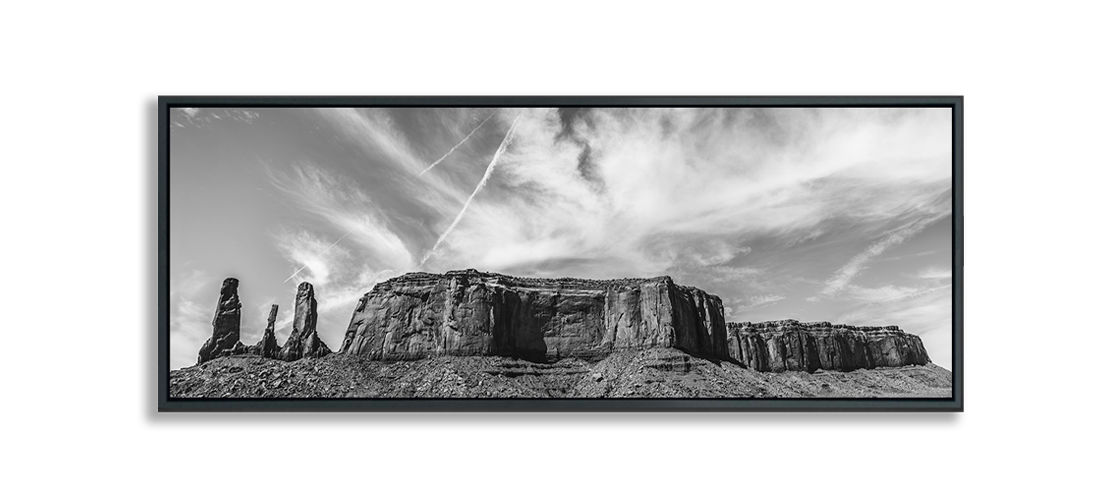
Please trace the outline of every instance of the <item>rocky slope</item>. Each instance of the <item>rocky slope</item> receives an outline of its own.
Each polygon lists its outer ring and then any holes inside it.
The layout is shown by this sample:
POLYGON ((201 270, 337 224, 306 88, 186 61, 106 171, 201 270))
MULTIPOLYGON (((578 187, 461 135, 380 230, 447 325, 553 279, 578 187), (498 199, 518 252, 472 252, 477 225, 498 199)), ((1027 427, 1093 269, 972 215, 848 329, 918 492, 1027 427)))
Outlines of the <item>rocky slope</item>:
POLYGON ((170 372, 170 397, 346 398, 353 397, 430 398, 547 398, 552 397, 667 398, 928 397, 951 397, 951 373, 933 364, 866 370, 769 373, 750 370, 729 361, 714 362, 669 347, 617 352, 595 362, 569 357, 548 363, 498 356, 445 356, 419 360, 383 361, 360 355, 340 354, 288 362, 248 355, 223 357, 195 366, 170 372))
POLYGON ((721 299, 695 288, 677 285, 669 278, 603 280, 519 278, 465 269, 444 274, 412 273, 378 284, 360 299, 339 352, 382 360, 406 360, 437 356, 512 356, 532 360, 555 360, 567 357, 600 358, 617 351, 660 347, 680 349, 717 360, 729 357, 721 299))
POLYGON ((772 322, 728 324, 728 344, 730 357, 751 369, 762 371, 796 371, 873 369, 879 367, 895 367, 927 364, 929 359, 920 338, 904 332, 897 326, 875 327, 860 327, 831 324, 827 322, 801 323, 792 319, 772 322))

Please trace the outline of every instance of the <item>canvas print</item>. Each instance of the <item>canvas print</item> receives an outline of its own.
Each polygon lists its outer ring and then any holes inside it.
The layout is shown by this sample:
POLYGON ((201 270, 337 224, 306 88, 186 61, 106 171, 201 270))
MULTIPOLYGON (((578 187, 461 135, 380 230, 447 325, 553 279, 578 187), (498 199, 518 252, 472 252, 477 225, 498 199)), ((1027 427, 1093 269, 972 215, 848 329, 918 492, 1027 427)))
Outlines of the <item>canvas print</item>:
POLYGON ((837 398, 950 398, 953 393, 953 133, 950 107, 430 108, 225 108, 172 107, 169 111, 169 398, 417 398, 717 398, 750 399, 837 398))

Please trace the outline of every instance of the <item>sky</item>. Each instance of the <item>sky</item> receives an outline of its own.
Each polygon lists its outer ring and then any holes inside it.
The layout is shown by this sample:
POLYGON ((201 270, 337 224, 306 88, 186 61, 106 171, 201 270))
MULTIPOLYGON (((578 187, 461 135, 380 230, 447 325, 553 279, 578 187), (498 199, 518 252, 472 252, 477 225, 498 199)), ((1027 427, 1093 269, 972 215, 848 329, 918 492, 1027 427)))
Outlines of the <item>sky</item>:
POLYGON ((280 305, 275 334, 281 345, 291 332, 294 296, 300 281, 313 283, 318 301, 318 334, 333 350, 338 349, 359 297, 381 281, 413 271, 441 272, 470 268, 518 276, 604 278, 668 276, 721 297, 727 321, 801 320, 860 325, 895 325, 921 337, 933 362, 951 367, 952 135, 950 109, 789 108, 491 109, 436 108, 350 109, 173 109, 170 115, 170 235, 171 369, 194 365, 200 345, 208 339, 222 279, 239 277, 242 312, 241 340, 249 345, 261 339, 271 303, 280 305))

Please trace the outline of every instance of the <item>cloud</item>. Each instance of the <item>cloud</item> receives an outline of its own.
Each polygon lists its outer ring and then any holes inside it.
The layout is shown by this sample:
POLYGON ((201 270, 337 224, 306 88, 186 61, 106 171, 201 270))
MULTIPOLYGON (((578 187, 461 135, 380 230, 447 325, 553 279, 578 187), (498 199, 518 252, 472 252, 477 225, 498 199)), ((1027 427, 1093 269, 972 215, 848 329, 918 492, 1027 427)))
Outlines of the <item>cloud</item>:
MULTIPOLYGON (((760 308, 764 317, 798 308, 830 316, 875 303, 881 311, 951 278, 910 258, 886 263, 893 276, 865 287, 865 270, 893 257, 887 253, 950 213, 952 142, 949 110, 797 109, 606 109, 562 110, 534 108, 489 110, 325 109, 299 113, 298 119, 328 133, 295 156, 264 164, 265 174, 291 212, 271 231, 276 248, 289 265, 275 280, 311 281, 318 289, 320 311, 336 311, 335 325, 340 327, 357 298, 377 281, 406 272, 472 268, 520 275, 607 278, 671 275, 675 280, 739 302, 736 310, 760 308)), ((293 290, 275 297, 293 299, 293 290)), ((283 323, 293 314, 284 309, 283 323)))
POLYGON ((424 256, 420 264, 425 263, 430 256, 436 251, 438 247, 453 230, 463 217, 470 204, 476 196, 484 187, 488 181, 501 156, 506 150, 515 132, 516 126, 520 118, 518 115, 513 122, 503 140, 495 152, 482 177, 473 191, 465 201, 460 211, 445 231, 440 235, 438 239, 431 248, 424 256))
POLYGON ((353 254, 346 248, 337 246, 346 236, 330 241, 305 230, 282 232, 276 239, 279 248, 287 259, 297 268, 284 283, 294 278, 294 286, 304 281, 320 287, 331 284, 334 266, 351 258, 353 254))
POLYGON ((229 120, 251 124, 261 115, 255 111, 240 109, 210 108, 188 108, 171 109, 177 119, 171 123, 177 127, 191 126, 196 127, 205 127, 224 120, 229 120))
MULTIPOLYGON (((416 153, 411 141, 396 125, 388 109, 317 108, 314 112, 345 137, 348 143, 355 145, 364 153, 363 169, 352 182, 382 189, 376 193, 379 210, 392 210, 410 215, 418 215, 434 221, 437 216, 452 215, 460 210, 474 184, 470 182, 467 188, 454 184, 453 175, 469 176, 469 172, 451 174, 447 179, 444 171, 433 172, 430 176, 419 177, 427 166, 420 154, 416 153)), ((337 171, 338 166, 330 166, 330 172, 337 171)), ((425 243, 418 249, 426 249, 429 243, 425 243)))
POLYGON ((699 268, 711 268, 721 266, 730 261, 747 255, 752 251, 751 247, 740 245, 730 239, 713 236, 691 235, 679 235, 659 237, 644 247, 648 256, 654 260, 667 265, 678 265, 699 268))
POLYGON ((916 278, 930 280, 943 280, 952 278, 952 270, 948 268, 938 267, 930 267, 920 270, 914 277, 916 278))
POLYGON ((935 254, 939 252, 938 250, 929 250, 911 254, 899 255, 892 255, 885 258, 880 258, 876 260, 880 261, 896 261, 919 257, 923 257, 935 254))
POLYGON ((194 269, 186 269, 176 274, 170 285, 170 301, 171 311, 169 315, 171 351, 171 368, 174 369, 195 364, 197 357, 197 351, 212 334, 212 319, 216 306, 217 297, 211 297, 212 305, 205 303, 206 295, 211 289, 216 293, 217 286, 216 279, 202 271, 194 269))
POLYGON ((385 109, 320 108, 315 110, 345 133, 356 143, 365 147, 374 158, 381 158, 387 161, 376 168, 395 169, 417 173, 426 166, 413 150, 407 138, 397 130, 391 117, 385 109))
POLYGON ((252 124, 255 120, 259 118, 260 114, 252 111, 235 109, 232 109, 226 112, 226 118, 241 122, 248 124, 252 124))
POLYGON ((494 111, 482 121, 474 128, 459 142, 452 147, 441 157, 435 161, 428 167, 418 174, 421 176, 428 172, 437 166, 454 152, 459 147, 467 141, 483 126, 493 117, 496 115, 497 111, 494 111))
MULTIPOLYGON (((949 188, 950 137, 931 133, 945 116, 912 114, 898 116, 836 110, 819 113, 772 112, 761 118, 749 111, 674 109, 596 109, 579 113, 574 126, 556 110, 528 109, 484 196, 473 199, 468 214, 438 248, 447 250, 430 262, 440 268, 475 267, 516 271, 551 270, 554 264, 567 264, 576 272, 611 269, 613 276, 660 274, 669 270, 711 268, 730 258, 730 252, 699 248, 712 240, 738 249, 741 255, 754 249, 750 241, 769 235, 789 241, 821 237, 851 222, 881 227, 901 215, 914 220, 932 219, 938 210, 934 200, 949 188), (584 146, 592 151, 592 178, 584 176, 584 146), (579 142, 564 141, 574 127, 579 142)), ((850 280, 870 259, 900 240, 894 237, 850 265, 832 288, 850 280)))
MULTIPOLYGON (((275 186, 294 202, 321 219, 362 247, 367 260, 378 265, 397 269, 412 267, 415 262, 408 246, 400 234, 391 229, 383 211, 372 198, 363 192, 354 181, 332 171, 327 171, 310 164, 292 166, 290 170, 283 171, 270 168, 265 168, 275 186)), ((318 254, 330 246, 330 242, 314 243, 315 250, 300 250, 305 254, 291 258, 303 266, 317 262, 320 271, 325 271, 324 260, 313 261, 310 256, 318 254)))
POLYGON ((765 294, 763 295, 759 295, 749 296, 744 304, 739 308, 745 310, 771 304, 786 299, 786 296, 774 294, 765 294))
MULTIPOLYGON (((322 256, 331 250, 339 243, 351 234, 350 230, 336 240, 312 258, 311 261, 316 261, 320 260, 322 256)), ((311 265, 307 263, 303 265, 303 266, 284 281, 286 283, 308 267, 311 265)))
POLYGON ((851 259, 835 273, 825 284, 819 293, 824 296, 832 296, 846 288, 850 281, 855 277, 866 267, 868 262, 895 246, 900 244, 909 238, 915 235, 937 220, 941 216, 935 216, 918 220, 890 233, 883 238, 877 241, 851 259))
POLYGON ((874 303, 888 302, 889 300, 902 298, 918 291, 918 289, 913 287, 901 287, 893 285, 886 285, 878 287, 863 287, 855 285, 849 285, 847 288, 849 297, 861 302, 874 303))

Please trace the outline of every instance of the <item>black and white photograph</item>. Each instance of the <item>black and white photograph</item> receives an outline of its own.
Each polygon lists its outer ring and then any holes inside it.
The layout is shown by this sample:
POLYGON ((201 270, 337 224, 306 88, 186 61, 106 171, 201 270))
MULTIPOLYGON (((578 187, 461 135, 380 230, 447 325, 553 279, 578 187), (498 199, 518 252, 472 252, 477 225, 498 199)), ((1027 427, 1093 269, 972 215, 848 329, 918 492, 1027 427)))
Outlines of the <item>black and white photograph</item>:
POLYGON ((3 12, 5 88, 0 296, 4 325, 2 502, 192 504, 601 503, 1087 503, 1111 501, 1113 337, 1105 322, 1116 301, 1112 239, 1116 178, 1112 8, 1102 2, 1015 3, 846 1, 528 2, 519 1, 107 2, 9 2, 3 12))
POLYGON ((259 107, 170 105, 165 116, 169 148, 169 308, 168 399, 738 399, 952 399, 954 395, 955 106, 942 99, 929 105, 625 107, 259 107))

